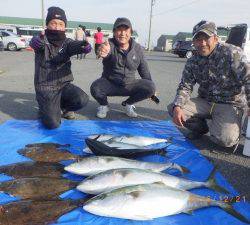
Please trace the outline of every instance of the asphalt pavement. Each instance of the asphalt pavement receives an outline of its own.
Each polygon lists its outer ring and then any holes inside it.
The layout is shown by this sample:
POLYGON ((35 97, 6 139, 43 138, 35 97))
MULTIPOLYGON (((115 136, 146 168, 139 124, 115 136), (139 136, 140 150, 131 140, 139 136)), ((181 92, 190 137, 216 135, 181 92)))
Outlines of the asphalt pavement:
MULTIPOLYGON (((34 52, 23 50, 16 52, 7 52, 9 51, 0 52, 0 124, 10 119, 17 119, 24 120, 37 119, 37 105, 35 98, 33 82, 34 66, 34 52)), ((159 105, 149 100, 144 101, 136 104, 136 110, 142 116, 133 120, 145 119, 152 120, 163 120, 170 119, 166 111, 166 106, 173 100, 186 60, 172 54, 157 52, 151 52, 146 55, 153 79, 156 84, 158 95, 161 101, 159 105)), ((250 199, 250 158, 242 155, 244 140, 243 138, 235 154, 232 153, 233 149, 219 147, 210 141, 206 135, 202 139, 192 142, 201 152, 204 155, 216 165, 218 169, 249 203, 250 199)), ((81 120, 90 119, 98 119, 95 117, 97 104, 91 96, 89 89, 91 83, 101 75, 102 69, 102 65, 101 60, 97 60, 92 53, 82 60, 77 60, 74 56, 72 59, 72 70, 75 78, 74 83, 82 88, 90 97, 90 101, 87 107, 81 110, 77 114, 77 119, 81 120)), ((117 97, 115 98, 109 98, 110 105, 112 109, 108 114, 107 120, 127 120, 128 118, 123 112, 121 101, 125 98, 117 97)), ((180 130, 184 133, 186 131, 180 130)))

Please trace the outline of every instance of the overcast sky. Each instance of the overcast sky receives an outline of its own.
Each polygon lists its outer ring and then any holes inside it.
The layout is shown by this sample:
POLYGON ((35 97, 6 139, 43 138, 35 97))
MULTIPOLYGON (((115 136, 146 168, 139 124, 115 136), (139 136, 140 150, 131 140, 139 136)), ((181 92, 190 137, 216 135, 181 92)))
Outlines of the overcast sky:
MULTIPOLYGON (((157 38, 162 34, 175 34, 180 31, 191 32, 193 26, 202 19, 210 20, 214 21, 217 25, 233 24, 238 23, 248 23, 250 26, 250 0, 165 0, 155 0, 155 4, 153 8, 152 33, 152 37, 153 43, 156 43, 157 38)), ((144 46, 148 39, 149 16, 151 0, 79 0, 44 0, 46 14, 48 6, 59 6, 65 10, 68 20, 84 21, 89 22, 98 22, 113 23, 117 17, 128 17, 131 21, 135 30, 137 30, 139 37, 139 42, 144 46)), ((0 9, 0 16, 13 16, 18 17, 41 18, 41 0, 1 0, 0 9)))

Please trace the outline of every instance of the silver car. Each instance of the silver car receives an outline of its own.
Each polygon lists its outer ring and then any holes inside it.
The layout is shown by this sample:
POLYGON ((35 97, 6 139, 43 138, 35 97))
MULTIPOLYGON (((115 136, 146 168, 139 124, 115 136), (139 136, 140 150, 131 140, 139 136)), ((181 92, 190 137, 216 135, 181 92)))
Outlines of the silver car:
POLYGON ((21 37, 20 37, 14 33, 9 31, 4 30, 0 30, 0 36, 2 37, 2 41, 5 49, 8 49, 10 51, 16 51, 22 49, 29 47, 28 46, 25 39, 21 37))
POLYGON ((2 37, 0 35, 0 51, 3 51, 4 49, 3 40, 2 42, 2 37))

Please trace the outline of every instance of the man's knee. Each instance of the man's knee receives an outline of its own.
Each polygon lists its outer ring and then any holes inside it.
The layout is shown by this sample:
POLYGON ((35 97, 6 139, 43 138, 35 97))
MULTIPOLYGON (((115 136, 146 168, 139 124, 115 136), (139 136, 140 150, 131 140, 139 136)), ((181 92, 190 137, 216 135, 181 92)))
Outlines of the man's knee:
POLYGON ((226 147, 231 147, 237 144, 239 140, 239 133, 233 133, 227 132, 219 136, 214 136, 216 135, 211 134, 210 139, 214 142, 221 146, 226 147))
POLYGON ((48 129, 54 129, 59 127, 61 123, 61 119, 59 118, 55 118, 47 116, 45 117, 43 117, 42 120, 43 125, 48 129))
POLYGON ((98 83, 101 83, 97 80, 95 81, 91 84, 90 91, 91 94, 94 98, 101 95, 101 93, 100 84, 98 83))
POLYGON ((156 88, 154 83, 152 82, 154 81, 144 79, 142 85, 137 88, 138 92, 143 93, 144 93, 145 97, 148 98, 155 94, 156 88))
POLYGON ((75 111, 80 109, 86 106, 89 100, 89 99, 88 95, 84 92, 80 94, 77 98, 75 108, 76 108, 75 111))

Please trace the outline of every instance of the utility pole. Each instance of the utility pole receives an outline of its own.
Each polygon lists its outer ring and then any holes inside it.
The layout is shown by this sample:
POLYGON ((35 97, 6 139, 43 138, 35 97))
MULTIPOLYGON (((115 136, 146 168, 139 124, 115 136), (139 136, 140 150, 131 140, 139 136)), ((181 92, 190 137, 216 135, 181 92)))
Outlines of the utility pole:
POLYGON ((151 0, 150 15, 149 31, 148 38, 148 46, 147 47, 148 51, 150 51, 151 37, 151 30, 152 20, 153 14, 152 16, 153 8, 154 3, 155 5, 155 0, 151 0))
POLYGON ((45 29, 45 24, 44 11, 44 0, 41 0, 41 11, 42 25, 43 29, 45 29))

